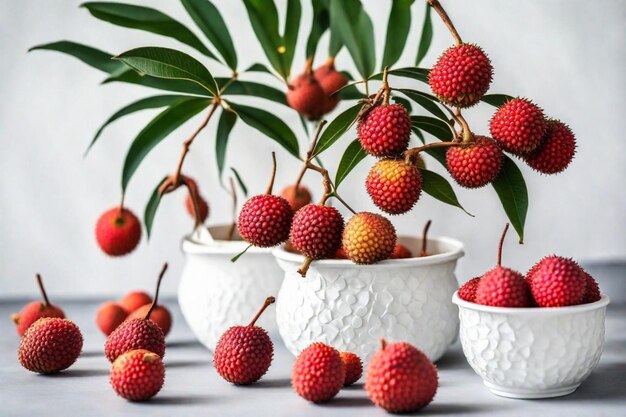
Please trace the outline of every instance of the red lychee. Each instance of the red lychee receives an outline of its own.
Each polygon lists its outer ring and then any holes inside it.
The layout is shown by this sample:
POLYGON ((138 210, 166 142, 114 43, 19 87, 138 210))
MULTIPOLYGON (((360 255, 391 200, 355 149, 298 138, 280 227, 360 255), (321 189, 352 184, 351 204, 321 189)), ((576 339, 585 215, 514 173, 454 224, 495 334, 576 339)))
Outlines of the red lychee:
POLYGON ((118 395, 130 401, 144 401, 149 399, 159 392, 164 382, 165 372, 165 368, 160 356, 154 353, 144 349, 131 350, 121 355, 113 362, 110 375, 110 384, 118 395))
POLYGON ((586 271, 582 270, 583 275, 586 281, 586 289, 585 294, 581 303, 581 304, 585 304, 595 302, 601 300, 601 293, 598 284, 594 278, 589 274, 586 271))
POLYGON ((96 313, 96 323, 98 327, 102 332, 104 334, 108 336, 128 317, 128 312, 116 302, 104 302, 98 309, 96 313))
MULTIPOLYGON (((172 324, 172 316, 169 310, 165 306, 161 305, 156 305, 152 311, 150 315, 150 320, 156 323, 160 327, 164 334, 166 337, 170 331, 172 324)), ((128 319, 133 319, 144 318, 147 314, 151 307, 151 304, 147 304, 132 312, 128 317, 128 319)))
POLYGON ((401 244, 397 243, 396 244, 393 251, 393 252, 391 256, 391 259, 397 259, 412 258, 413 256, 410 250, 405 246, 401 244))
POLYGON ((341 247, 335 252, 334 259, 349 259, 345 250, 343 247, 341 247))
POLYGON ((296 212, 294 216, 290 233, 290 240, 295 250, 312 259, 322 259, 332 257, 341 246, 341 238, 344 225, 343 218, 337 209, 333 207, 314 204, 309 204, 296 212))
POLYGON ((139 219, 129 210, 125 208, 115 207, 103 213, 98 219, 95 230, 96 239, 102 251, 111 256, 120 256, 125 255, 133 251, 139 243, 141 236, 141 227, 139 219))
POLYGON ((83 346, 83 338, 78 326, 68 319, 44 317, 38 320, 29 327, 21 341, 18 352, 18 358, 21 365, 30 371, 43 374, 49 374, 61 371, 71 366, 79 356, 83 346))
POLYGON ((587 281, 584 272, 576 262, 571 259, 553 255, 544 258, 535 266, 531 277, 530 284, 533 298, 539 307, 556 307, 574 305, 580 304, 583 300, 587 286, 587 281))
POLYGON ((344 386, 349 386, 355 383, 361 378, 363 369, 362 362, 360 358, 355 354, 351 352, 343 351, 345 352, 340 352, 340 356, 344 364, 345 368, 345 375, 344 386))
POLYGON ((462 286, 458 289, 458 296, 463 300, 471 302, 475 302, 476 292, 478 285, 480 281, 480 277, 475 277, 468 281, 462 286))
POLYGON ((237 224, 238 230, 243 239, 254 246, 261 247, 272 247, 288 240, 293 214, 290 204, 284 198, 267 194, 254 196, 244 203, 239 215, 237 224))
POLYGON ((323 106, 327 96, 319 83, 312 74, 303 73, 293 79, 290 84, 289 89, 286 95, 287 101, 289 105, 307 119, 312 120, 318 120, 323 113, 323 106))
POLYGON ((209 206, 206 200, 200 195, 199 191, 198 186, 195 180, 187 176, 183 176, 186 185, 190 189, 186 196, 185 200, 185 204, 186 210, 191 217, 195 219, 195 215, 193 201, 191 194, 192 190, 198 197, 198 207, 200 220, 203 224, 208 217, 209 213, 209 206))
POLYGON ((546 121, 542 110, 536 105, 529 100, 522 98, 517 98, 507 102, 498 109, 490 121, 490 131, 493 138, 501 147, 505 151, 518 155, 524 155, 533 151, 538 148, 543 138, 547 128, 546 121))
POLYGON ((271 364, 273 356, 273 344, 266 330, 255 325, 256 321, 267 307, 275 301, 274 297, 268 297, 260 310, 247 326, 234 326, 229 328, 220 338, 217 344, 214 355, 214 365, 217 372, 227 381, 239 385, 247 385, 258 381, 268 370, 271 364))
POLYGON ((143 291, 133 291, 126 294, 118 303, 122 307, 129 313, 131 313, 142 306, 148 304, 152 304, 152 297, 143 291))
POLYGON ((296 185, 291 185, 286 187, 281 191, 280 196, 288 202, 292 209, 294 213, 306 205, 311 203, 312 199, 311 195, 309 191, 305 186, 299 185, 296 190, 296 185))
POLYGON ((547 129, 545 134, 539 147, 529 154, 524 156, 524 160, 530 167, 539 172, 545 174, 555 174, 564 171, 572 161, 576 151, 576 141, 573 133, 567 125, 559 121, 553 120, 547 121, 547 129))
POLYGON ((461 44, 449 48, 441 55, 429 74, 428 80, 433 92, 441 102, 456 107, 466 108, 475 105, 488 90, 492 80, 493 70, 490 60, 481 48, 475 45, 461 44))
POLYGON ((380 157, 392 157, 397 156, 407 149, 411 132, 411 121, 408 112, 405 107, 400 104, 390 104, 377 106, 368 112, 359 122, 357 128, 358 136, 363 149, 373 156, 380 157))
POLYGON ((12 315, 11 317, 15 324, 17 332, 20 337, 24 335, 29 326, 42 317, 48 317, 65 318, 65 315, 62 309, 57 306, 50 303, 43 285, 41 276, 37 273, 36 280, 38 285, 44 302, 38 301, 29 303, 23 307, 20 312, 12 315))
POLYGON ((390 258, 395 247, 397 237, 395 229, 391 222, 386 218, 377 214, 366 212, 361 212, 354 215, 347 223, 344 229, 342 240, 342 245, 349 259, 358 264, 371 264, 390 258))
POLYGON ((501 169, 503 161, 503 153, 497 144, 492 140, 483 136, 475 136, 469 144, 451 147, 446 151, 446 164, 451 175, 458 184, 467 188, 479 188, 484 186, 493 181, 498 175, 501 169))
POLYGON ((348 80, 344 74, 336 70, 334 66, 334 60, 330 59, 329 62, 317 68, 314 72, 314 76, 317 80, 324 91, 326 97, 321 107, 322 114, 328 113, 336 107, 340 100, 339 94, 333 94, 348 84, 348 80))
POLYGON ((426 406, 434 399, 438 386, 438 374, 435 366, 424 353, 407 343, 392 343, 388 344, 383 340, 382 349, 377 352, 370 361, 367 368, 365 388, 369 397, 375 404, 392 413, 407 413, 416 411, 426 406))
POLYGON ((408 164, 401 160, 389 159, 382 159, 375 164, 370 171, 366 179, 366 189, 372 200, 377 207, 390 214, 402 214, 408 212, 415 204, 419 199, 422 189, 422 179, 418 169, 414 165, 408 164))
POLYGON ((340 355, 337 350, 323 343, 314 343, 302 351, 295 361, 292 371, 292 386, 299 395, 305 399, 317 403, 329 400, 335 396, 340 390, 344 383, 346 370, 340 355))

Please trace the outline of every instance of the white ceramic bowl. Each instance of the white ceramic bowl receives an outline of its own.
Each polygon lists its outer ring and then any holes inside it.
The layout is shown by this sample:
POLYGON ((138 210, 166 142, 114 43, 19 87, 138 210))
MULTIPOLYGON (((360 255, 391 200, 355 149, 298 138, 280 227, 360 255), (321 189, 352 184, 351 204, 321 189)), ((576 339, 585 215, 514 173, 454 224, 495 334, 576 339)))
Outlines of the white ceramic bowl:
MULTIPOLYGON (((458 317, 455 306, 449 300, 459 286, 454 273, 457 261, 463 255, 462 244, 457 240, 446 238, 429 239, 429 257, 389 260, 372 265, 357 265, 348 260, 322 260, 313 262, 305 279, 296 272, 303 260, 302 256, 278 248, 273 252, 280 266, 285 272, 285 278, 278 295, 276 309, 279 331, 288 349, 296 355, 313 342, 324 342, 340 350, 352 351, 366 361, 379 349, 381 336, 393 341, 406 341, 418 347, 432 360, 440 358, 457 336, 458 317)), ((421 244, 421 240, 412 238, 399 238, 400 243, 407 245, 415 254, 421 244)))
POLYGON ((606 307, 610 301, 605 295, 597 302, 575 306, 552 308, 506 308, 486 306, 464 301, 455 293, 452 301, 459 306, 460 335, 463 351, 469 363, 476 373, 482 377, 484 383, 494 394, 512 398, 548 398, 570 394, 585 380, 596 366, 601 356, 604 340, 606 307))
MULTIPOLYGON (((223 332, 231 326, 248 324, 268 296, 277 295, 283 275, 269 249, 251 247, 236 263, 231 262, 231 258, 245 249, 249 244, 240 240, 223 240, 230 226, 210 227, 211 234, 216 240, 212 242, 195 233, 185 238, 182 243, 182 249, 185 254, 185 263, 178 291, 178 301, 184 317, 196 338, 212 352, 223 332)), ((266 310, 257 323, 271 333, 277 333, 275 308, 271 307, 266 310)))

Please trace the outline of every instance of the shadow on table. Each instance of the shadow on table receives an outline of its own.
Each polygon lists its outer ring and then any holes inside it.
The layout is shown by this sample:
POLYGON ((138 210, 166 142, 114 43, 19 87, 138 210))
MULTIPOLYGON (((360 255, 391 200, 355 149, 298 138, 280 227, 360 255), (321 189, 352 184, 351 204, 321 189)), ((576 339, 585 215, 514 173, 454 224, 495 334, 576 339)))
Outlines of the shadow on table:
POLYGON ((80 357, 88 358, 91 357, 104 357, 104 351, 102 350, 86 350, 81 352, 80 357))
POLYGON ((471 369, 464 356, 460 349, 455 349, 449 351, 442 356, 436 363, 438 369, 443 370, 470 369, 471 369))
POLYGON ((579 400, 583 401, 592 400, 596 401, 622 399, 626 398, 626 384, 624 384, 624 378, 626 374, 626 362, 620 362, 622 363, 600 364, 575 392, 567 397, 568 400, 574 401, 579 400))
POLYGON ((253 384, 249 385, 245 385, 239 386, 242 388, 254 389, 275 388, 291 388, 291 380, 288 378, 279 378, 277 379, 263 379, 253 384))
POLYGON ((317 404, 318 406, 328 408, 346 408, 369 407, 374 407, 373 403, 366 397, 358 397, 350 396, 352 397, 343 396, 339 396, 327 402, 317 404))
POLYGON ((464 404, 460 403, 451 404, 439 403, 435 401, 423 409, 409 415, 431 416, 432 415, 454 415, 478 413, 485 413, 493 410, 493 405, 464 404))
POLYGON ((45 377, 60 378, 74 378, 93 377, 110 376, 110 369, 68 369, 57 374, 45 375, 45 377))
POLYGON ((177 396, 165 396, 167 395, 159 396, 157 395, 148 401, 140 404, 149 406, 158 405, 183 405, 204 404, 208 404, 212 403, 212 399, 210 397, 202 396, 183 396, 185 395, 177 396))
POLYGON ((358 382, 346 387, 341 388, 343 389, 341 390, 350 391, 359 391, 364 389, 364 383, 362 382, 358 382))

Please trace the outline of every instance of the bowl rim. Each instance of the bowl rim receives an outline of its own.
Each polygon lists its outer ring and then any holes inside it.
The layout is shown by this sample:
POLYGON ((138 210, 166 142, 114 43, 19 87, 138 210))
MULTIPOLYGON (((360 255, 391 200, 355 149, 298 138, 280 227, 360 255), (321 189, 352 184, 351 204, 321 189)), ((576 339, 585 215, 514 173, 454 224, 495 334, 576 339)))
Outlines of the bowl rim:
MULTIPOLYGON (((452 246, 453 250, 424 257, 420 257, 397 259, 391 259, 368 265, 356 264, 349 260, 345 259, 329 259, 315 260, 311 267, 352 268, 350 269, 377 268, 383 269, 388 268, 404 268, 437 264, 454 261, 465 255, 463 242, 453 238, 436 236, 427 238, 428 242, 440 242, 452 246)), ((283 244, 273 249, 272 253, 277 260, 300 264, 304 261, 304 256, 296 253, 286 251, 283 244)), ((399 238, 406 238, 421 239, 413 236, 400 235, 399 238)))
POLYGON ((529 315, 536 315, 549 316, 585 312, 595 310, 606 307, 610 303, 610 299, 606 294, 601 294, 601 299, 595 302, 570 306, 560 307, 531 307, 525 308, 503 307, 487 306, 467 301, 460 298, 457 289, 452 296, 452 302, 462 308, 476 311, 501 314, 514 316, 529 315))
MULTIPOLYGON (((184 254, 189 254, 226 255, 233 256, 238 254, 245 250, 247 255, 262 255, 266 256, 271 254, 273 248, 264 248, 251 246, 246 250, 249 244, 242 240, 224 240, 216 239, 212 242, 200 242, 194 237, 196 230, 182 237, 181 248, 184 254)), ((225 223, 212 225, 207 227, 209 230, 229 226, 231 225, 225 223)))

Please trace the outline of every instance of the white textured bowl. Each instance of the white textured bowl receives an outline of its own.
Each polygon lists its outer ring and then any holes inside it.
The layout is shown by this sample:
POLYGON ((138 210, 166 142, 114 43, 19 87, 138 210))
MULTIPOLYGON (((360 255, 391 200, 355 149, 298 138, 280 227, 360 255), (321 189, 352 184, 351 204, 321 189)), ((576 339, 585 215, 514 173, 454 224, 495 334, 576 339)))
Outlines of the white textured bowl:
MULTIPOLYGON (((252 247, 234 263, 230 259, 245 249, 249 244, 240 240, 222 240, 208 241, 195 233, 183 239, 182 249, 185 254, 185 263, 178 291, 178 301, 184 317, 196 338, 212 352, 223 332, 231 326, 248 324, 268 296, 277 294, 282 280, 282 272, 271 253, 271 249, 265 249, 252 247)), ((274 308, 268 308, 257 323, 271 333, 277 333, 277 328, 274 308)), ((225 236, 229 226, 210 227, 211 234, 217 238, 225 236)))
POLYGON ((460 328, 460 337, 464 353, 469 363, 476 373, 482 377, 484 383, 494 394, 505 397, 530 399, 555 397, 570 394, 585 380, 596 366, 600 358, 604 342, 606 307, 610 301, 605 295, 597 302, 575 306, 551 308, 506 308, 486 306, 464 301, 455 293, 452 301, 459 306, 460 328))
MULTIPOLYGON (((372 265, 357 265, 348 260, 322 260, 313 262, 304 279, 297 271, 303 260, 302 256, 278 248, 273 252, 280 266, 285 272, 285 278, 277 298, 276 311, 279 331, 288 349, 296 356, 312 342, 324 342, 340 350, 352 351, 366 361, 379 349, 381 336, 390 340, 406 341, 418 347, 432 360, 440 358, 457 336, 458 317, 455 306, 449 300, 459 286, 454 273, 457 261, 463 255, 462 244, 457 240, 446 238, 429 239, 428 249, 433 255, 420 258, 389 260, 372 265)), ((406 245, 415 253, 422 243, 418 238, 400 238, 399 242, 406 245)))

